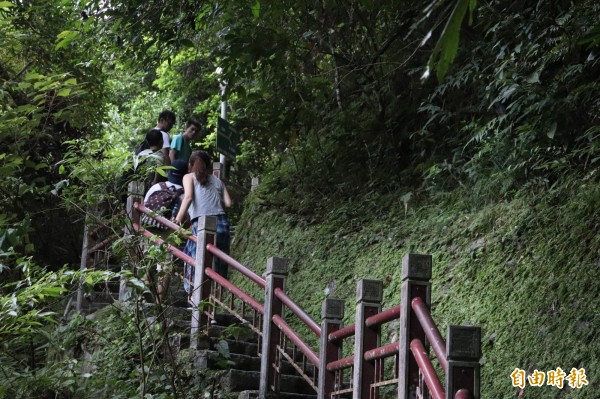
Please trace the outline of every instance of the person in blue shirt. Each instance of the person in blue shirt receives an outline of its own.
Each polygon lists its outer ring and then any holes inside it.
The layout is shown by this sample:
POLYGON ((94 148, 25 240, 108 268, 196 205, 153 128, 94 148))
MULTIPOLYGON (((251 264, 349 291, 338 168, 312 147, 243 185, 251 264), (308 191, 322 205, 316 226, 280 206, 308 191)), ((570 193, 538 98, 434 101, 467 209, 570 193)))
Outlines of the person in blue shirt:
POLYGON ((170 144, 170 149, 169 153, 170 161, 181 160, 187 164, 191 155, 193 150, 192 143, 199 133, 201 129, 201 126, 199 122, 195 120, 189 120, 183 133, 174 136, 170 144))

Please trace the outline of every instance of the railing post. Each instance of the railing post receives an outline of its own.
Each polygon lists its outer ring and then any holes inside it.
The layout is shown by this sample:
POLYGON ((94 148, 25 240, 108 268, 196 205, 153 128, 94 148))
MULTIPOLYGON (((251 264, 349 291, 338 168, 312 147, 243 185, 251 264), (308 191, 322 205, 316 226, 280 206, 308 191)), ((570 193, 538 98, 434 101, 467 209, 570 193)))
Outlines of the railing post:
POLYGON ((413 399, 417 397, 417 389, 425 398, 429 393, 421 377, 417 363, 410 351, 410 344, 413 339, 417 338, 421 340, 426 350, 429 348, 424 331, 412 309, 411 303, 414 298, 420 297, 429 308, 431 287, 430 281, 432 272, 432 260, 431 255, 409 254, 403 257, 402 268, 401 305, 399 341, 398 388, 398 399, 413 399))
POLYGON ((454 399, 457 392, 463 388, 469 391, 471 399, 480 399, 480 366, 479 362, 481 355, 481 329, 478 327, 462 326, 448 326, 447 343, 447 351, 448 369, 446 375, 446 399, 454 399))
POLYGON ((192 309, 192 313, 190 339, 190 347, 196 349, 198 344, 198 334, 203 325, 208 327, 208 318, 204 309, 209 300, 211 291, 211 281, 206 277, 205 268, 212 267, 213 261, 213 256, 206 248, 207 244, 215 244, 216 225, 217 221, 215 216, 202 216, 198 218, 197 227, 197 239, 196 258, 193 281, 193 290, 191 295, 192 309))
POLYGON ((263 324, 262 334, 261 363, 259 398, 265 398, 270 388, 277 393, 279 390, 279 376, 275 376, 273 364, 276 362, 277 355, 277 346, 280 341, 280 331, 275 325, 272 320, 274 315, 278 315, 282 316, 283 308, 283 304, 275 295, 275 288, 285 289, 285 282, 287 274, 287 259, 276 257, 268 258, 265 281, 265 294, 263 324))
POLYGON ((332 332, 339 330, 344 316, 344 301, 337 299, 328 298, 324 300, 322 307, 322 315, 320 345, 318 390, 317 395, 318 399, 329 399, 334 388, 335 378, 335 373, 327 372, 327 364, 340 358, 342 346, 342 339, 334 343, 329 343, 328 335, 332 332))
MULTIPOLYGON (((131 181, 128 185, 128 194, 126 208, 127 215, 132 224, 135 223, 139 225, 141 216, 139 211, 135 210, 134 203, 143 201, 144 189, 144 183, 140 181, 131 181)), ((120 280, 119 293, 119 301, 125 301, 127 290, 126 282, 127 283, 126 279, 122 276, 120 280)), ((133 234, 132 227, 127 227, 125 233, 126 234, 133 234)))
POLYGON ((358 398, 365 399, 374 397, 370 394, 370 384, 374 381, 375 371, 374 362, 364 361, 364 353, 369 350, 379 347, 380 343, 380 326, 370 328, 365 325, 365 320, 381 311, 381 303, 383 295, 383 284, 381 280, 371 280, 361 279, 357 285, 357 299, 355 325, 355 341, 353 375, 353 398, 358 398))

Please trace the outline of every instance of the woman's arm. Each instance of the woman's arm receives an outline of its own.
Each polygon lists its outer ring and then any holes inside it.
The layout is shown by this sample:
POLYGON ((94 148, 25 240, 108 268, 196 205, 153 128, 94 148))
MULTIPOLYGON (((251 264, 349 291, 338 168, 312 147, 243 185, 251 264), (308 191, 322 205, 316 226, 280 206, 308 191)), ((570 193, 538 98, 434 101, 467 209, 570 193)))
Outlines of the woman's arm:
POLYGON ((222 183, 223 191, 223 206, 227 208, 232 206, 233 205, 233 201, 224 183, 222 183))
POLYGON ((193 175, 192 173, 184 175, 183 180, 184 193, 184 197, 177 215, 175 218, 175 223, 180 224, 185 218, 185 216, 193 199, 193 189, 194 191, 193 182, 193 175))

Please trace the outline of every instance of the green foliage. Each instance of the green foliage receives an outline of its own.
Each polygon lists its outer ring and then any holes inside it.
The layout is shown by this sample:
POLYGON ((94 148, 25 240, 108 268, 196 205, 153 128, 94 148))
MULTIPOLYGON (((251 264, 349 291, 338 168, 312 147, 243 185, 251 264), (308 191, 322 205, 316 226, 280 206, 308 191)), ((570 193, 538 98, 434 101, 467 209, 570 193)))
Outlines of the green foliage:
MULTIPOLYGON (((55 208, 52 188, 61 181, 59 164, 63 155, 62 145, 66 140, 85 137, 98 126, 101 114, 102 74, 99 64, 90 62, 92 40, 77 39, 78 46, 64 44, 54 50, 54 43, 57 37, 65 39, 71 35, 62 34, 71 23, 79 23, 71 17, 77 5, 71 3, 34 1, 25 3, 5 1, 0 9, 0 35, 4 39, 0 53, 0 123, 0 167, 4 189, 0 195, 0 249, 4 263, 13 268, 20 256, 32 256, 41 263, 49 259, 55 260, 54 268, 59 268, 64 257, 55 255, 71 245, 67 241, 57 243, 45 254, 47 247, 40 231, 53 232, 60 230, 51 217, 39 218, 37 213, 55 208), (29 223, 33 218, 37 223, 29 223)), ((62 231, 56 234, 67 238, 68 232, 62 231)), ((74 216, 63 213, 64 218, 74 216)))
POLYGON ((455 59, 458 50, 459 42, 459 36, 463 20, 468 10, 469 14, 469 25, 471 25, 473 20, 473 12, 476 6, 477 0, 457 0, 454 8, 441 35, 434 48, 430 56, 428 63, 428 70, 436 71, 438 80, 441 82, 446 74, 449 67, 455 59))
POLYGON ((420 111, 430 116, 418 137, 423 146, 432 143, 435 169, 430 169, 432 160, 422 166, 433 189, 441 181, 447 188, 457 186, 472 187, 487 200, 513 195, 523 185, 537 191, 560 183, 563 176, 578 173, 582 176, 595 176, 598 165, 595 157, 598 93, 594 77, 598 68, 593 49, 581 46, 575 38, 584 36, 596 17, 593 4, 583 1, 575 3, 568 9, 546 5, 536 8, 525 5, 501 9, 504 16, 500 22, 495 17, 495 3, 480 7, 474 31, 470 31, 463 50, 455 64, 455 71, 442 82, 420 106, 420 111), (433 142, 441 133, 447 138, 440 142, 433 142))
MULTIPOLYGON (((66 386, 76 383, 80 374, 74 374, 77 361, 73 359, 66 361, 55 354, 66 351, 72 351, 76 344, 73 335, 60 323, 65 294, 71 293, 81 280, 92 285, 111 277, 108 273, 97 271, 83 274, 64 269, 58 272, 50 272, 36 265, 29 257, 17 259, 16 263, 18 270, 3 270, 1 274, 4 281, 0 286, 0 339, 2 343, 0 350, 0 394, 22 398, 29 398, 52 387, 61 390, 60 386, 66 386), (15 276, 8 278, 11 272, 21 277, 17 282, 11 283, 6 281, 16 280, 15 276)), ((81 323, 82 317, 74 319, 70 324, 81 323)))

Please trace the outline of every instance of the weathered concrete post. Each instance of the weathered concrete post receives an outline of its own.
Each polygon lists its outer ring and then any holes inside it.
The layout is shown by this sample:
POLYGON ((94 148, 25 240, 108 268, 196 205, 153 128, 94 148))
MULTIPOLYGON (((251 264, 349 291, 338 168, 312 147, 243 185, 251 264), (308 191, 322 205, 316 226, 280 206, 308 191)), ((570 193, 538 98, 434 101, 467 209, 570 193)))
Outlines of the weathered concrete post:
MULTIPOLYGON (((131 181, 128 185, 128 195, 127 199, 126 208, 127 214, 132 223, 136 224, 140 224, 140 220, 141 216, 140 212, 135 209, 134 204, 137 202, 142 202, 144 195, 144 183, 141 181, 131 181)), ((126 232, 131 233, 131 230, 126 232)))
POLYGON ((322 307, 322 315, 320 344, 319 373, 317 399, 329 399, 334 388, 335 373, 327 371, 326 367, 328 363, 339 359, 341 354, 342 346, 342 339, 334 343, 330 343, 328 338, 329 334, 340 329, 344 313, 344 301, 337 299, 332 299, 328 298, 324 300, 322 307))
POLYGON ((355 327, 355 342, 354 357, 353 380, 353 398, 370 398, 370 383, 374 381, 375 371, 374 362, 364 360, 364 353, 369 350, 374 349, 380 346, 380 326, 370 328, 365 325, 365 320, 381 311, 381 303, 383 295, 383 282, 380 280, 371 280, 361 279, 357 285, 357 289, 355 327))
POLYGON ((481 355, 481 329, 478 327, 462 326, 448 326, 447 342, 446 351, 448 363, 448 367, 446 375, 446 399, 454 399, 457 392, 462 389, 468 390, 472 399, 480 399, 480 366, 479 362, 481 355))
POLYGON ((272 257, 267 261, 264 309, 262 336, 262 344, 259 398, 265 398, 271 387, 274 392, 279 392, 279 375, 275 376, 275 371, 273 365, 276 361, 277 357, 277 346, 280 341, 280 335, 281 333, 272 320, 274 315, 282 316, 283 306, 281 302, 275 295, 275 288, 285 289, 285 282, 287 275, 287 258, 272 257))
MULTIPOLYGON (((137 202, 142 202, 144 193, 144 184, 140 181, 131 181, 128 185, 128 194, 126 208, 127 215, 132 224, 125 229, 125 234, 133 234, 133 224, 140 225, 140 221, 141 217, 140 212, 135 209, 134 204, 137 202)), ((121 277, 119 289, 119 300, 121 301, 125 300, 127 291, 126 282, 126 278, 121 277)))
POLYGON ((198 218, 197 231, 197 238, 196 259, 194 271, 193 284, 189 283, 192 290, 191 296, 192 308, 190 347, 196 349, 198 344, 198 334, 203 325, 208 327, 208 319, 204 308, 208 302, 210 296, 211 286, 211 281, 206 277, 205 268, 212 267, 213 261, 213 256, 206 248, 207 244, 215 244, 216 226, 217 221, 215 216, 202 216, 198 218))
POLYGON ((251 181, 251 191, 253 191, 257 188, 260 183, 260 179, 257 177, 253 177, 251 181))
POLYGON ((411 341, 416 338, 420 339, 427 351, 429 347, 426 341, 425 333, 412 309, 411 303, 414 298, 420 297, 426 305, 430 307, 431 286, 430 281, 432 273, 432 260, 431 255, 415 254, 409 254, 403 257, 402 268, 401 305, 399 341, 398 388, 398 399, 416 399, 417 390, 421 389, 422 397, 428 397, 428 391, 420 376, 418 365, 411 353, 410 348, 411 341))

